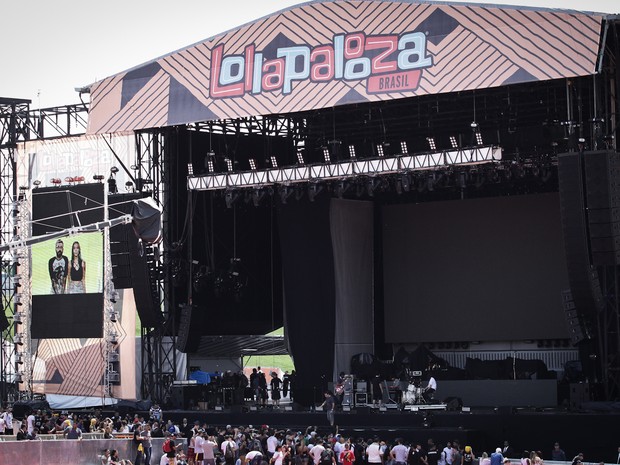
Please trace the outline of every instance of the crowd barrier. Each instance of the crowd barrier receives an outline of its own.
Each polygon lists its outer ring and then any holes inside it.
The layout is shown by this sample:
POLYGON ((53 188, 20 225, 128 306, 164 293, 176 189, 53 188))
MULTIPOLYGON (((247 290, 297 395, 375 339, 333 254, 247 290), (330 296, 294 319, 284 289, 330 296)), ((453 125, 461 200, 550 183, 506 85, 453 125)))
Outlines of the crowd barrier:
MULTIPOLYGON (((61 439, 54 441, 51 437, 47 440, 15 441, 13 436, 9 436, 2 439, 10 438, 0 444, 0 465, 38 464, 55 465, 102 465, 101 457, 105 449, 115 449, 119 451, 119 458, 128 459, 134 462, 137 451, 137 446, 132 440, 124 439, 92 439, 86 438, 87 434, 84 434, 84 438, 80 440, 61 439)), ((162 453, 163 438, 153 438, 152 443, 152 452, 151 464, 159 464, 162 453)), ((47 436, 62 436, 60 435, 43 435, 47 436)))

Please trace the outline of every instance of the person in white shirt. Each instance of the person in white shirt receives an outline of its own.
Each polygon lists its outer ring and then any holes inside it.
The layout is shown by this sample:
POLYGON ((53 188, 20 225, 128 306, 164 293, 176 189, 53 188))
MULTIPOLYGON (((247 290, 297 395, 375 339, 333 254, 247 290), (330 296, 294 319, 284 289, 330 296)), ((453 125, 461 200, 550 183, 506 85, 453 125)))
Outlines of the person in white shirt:
POLYGON ((279 442, 275 432, 272 431, 270 436, 267 439, 267 456, 268 460, 272 460, 271 459, 274 455, 279 442))
POLYGON ((344 436, 338 435, 337 436, 338 441, 336 442, 335 443, 333 447, 334 453, 336 457, 336 461, 340 464, 342 463, 341 460, 341 455, 344 450, 345 440, 344 436))
POLYGON ((321 459, 321 455, 325 448, 322 443, 323 442, 320 438, 314 447, 311 448, 309 452, 310 457, 312 457, 314 465, 319 465, 319 463, 321 459))
POLYGON ((394 460, 395 464, 406 464, 408 455, 408 448, 402 444, 402 439, 398 438, 396 440, 396 445, 391 449, 390 454, 391 458, 394 460))
POLYGON ((445 465, 452 465, 453 459, 453 454, 452 445, 450 441, 448 441, 442 452, 442 457, 440 457, 440 461, 443 460, 445 461, 445 465))
POLYGON ((31 412, 28 416, 26 420, 27 424, 27 434, 32 435, 34 431, 35 427, 35 420, 36 422, 35 416, 33 412, 31 412))
POLYGON ((194 445, 195 463, 198 465, 202 465, 204 460, 204 443, 206 442, 204 436, 204 431, 199 430, 194 433, 194 436, 192 437, 194 445))
POLYGON ((434 394, 436 391, 437 387, 437 383, 434 377, 430 376, 428 383, 424 390, 423 396, 427 403, 433 400, 434 398, 434 394))
POLYGON ((383 463, 383 453, 378 438, 374 438, 373 441, 366 449, 367 463, 383 463))
POLYGON ((4 417, 4 413, 3 413, 1 414, 0 415, 0 435, 5 435, 6 425, 4 417))
POLYGON ((236 460, 236 451, 238 447, 234 440, 233 441, 232 436, 228 435, 225 441, 222 442, 221 447, 221 451, 225 460, 226 465, 233 465, 236 460), (227 453, 229 446, 232 451, 233 455, 232 457, 229 457, 227 453))
POLYGON ((205 442, 203 443, 204 465, 215 465, 215 452, 217 449, 217 444, 212 437, 207 437, 205 442))

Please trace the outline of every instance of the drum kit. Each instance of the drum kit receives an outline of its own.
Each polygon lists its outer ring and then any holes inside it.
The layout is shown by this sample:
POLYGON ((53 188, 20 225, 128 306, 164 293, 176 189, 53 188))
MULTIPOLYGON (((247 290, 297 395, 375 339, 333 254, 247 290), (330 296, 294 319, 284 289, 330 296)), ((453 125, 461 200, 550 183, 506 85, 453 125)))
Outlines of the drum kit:
POLYGON ((407 370, 408 385, 403 393, 402 400, 403 404, 410 405, 414 405, 425 404, 426 401, 423 395, 424 389, 420 385, 422 373, 421 371, 415 371, 407 370))

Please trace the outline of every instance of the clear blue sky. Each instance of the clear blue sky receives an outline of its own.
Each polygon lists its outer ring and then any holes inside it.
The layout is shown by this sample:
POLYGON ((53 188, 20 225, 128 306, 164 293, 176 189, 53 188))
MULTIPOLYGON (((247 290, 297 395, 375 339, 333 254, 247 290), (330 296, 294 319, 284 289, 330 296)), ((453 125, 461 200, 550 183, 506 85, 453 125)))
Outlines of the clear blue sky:
MULTIPOLYGON (((0 47, 0 61, 2 68, 0 75, 0 96, 31 99, 33 108, 56 106, 80 102, 74 88, 83 86, 279 10, 302 2, 298 0, 177 0, 108 0, 104 2, 89 0, 20 0, 5 2, 2 8, 4 41, 0 47)), ((620 13, 620 3, 616 0, 505 0, 506 4, 620 13)), ((476 3, 500 3, 496 1, 480 0, 476 3)))

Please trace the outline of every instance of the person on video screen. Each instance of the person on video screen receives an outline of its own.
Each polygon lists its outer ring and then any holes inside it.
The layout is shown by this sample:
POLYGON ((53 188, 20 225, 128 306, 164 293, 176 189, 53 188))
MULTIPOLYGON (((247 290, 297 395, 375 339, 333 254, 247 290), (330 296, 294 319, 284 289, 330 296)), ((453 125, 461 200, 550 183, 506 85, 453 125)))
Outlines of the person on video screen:
POLYGON ((86 265, 81 255, 81 248, 79 242, 75 241, 72 246, 72 253, 69 277, 70 278, 67 287, 67 292, 70 294, 86 293, 85 284, 86 265))
POLYGON ((69 265, 69 261, 67 257, 63 255, 64 249, 64 244, 62 240, 58 239, 55 244, 56 255, 49 260, 48 265, 49 274, 52 288, 52 293, 57 294, 64 294, 65 292, 67 274, 69 265))

